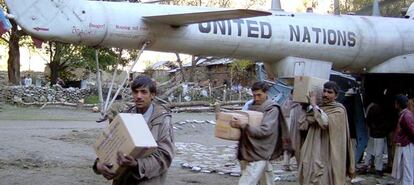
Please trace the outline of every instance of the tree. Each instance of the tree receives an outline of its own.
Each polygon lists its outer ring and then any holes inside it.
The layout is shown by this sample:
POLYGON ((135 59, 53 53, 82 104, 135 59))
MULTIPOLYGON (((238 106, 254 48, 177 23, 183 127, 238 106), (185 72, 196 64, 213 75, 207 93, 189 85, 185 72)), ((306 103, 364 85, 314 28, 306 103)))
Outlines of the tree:
POLYGON ((191 64, 191 66, 189 70, 189 82, 193 82, 194 80, 195 68, 197 64, 197 62, 202 58, 199 56, 192 55, 191 64))
POLYGON ((255 7, 262 6, 265 4, 266 4, 266 0, 247 0, 245 4, 241 7, 247 9, 251 9, 255 7))
MULTIPOLYGON (((341 0, 340 3, 340 9, 342 13, 354 12, 358 15, 372 15, 373 0, 341 0)), ((401 15, 401 9, 404 8, 408 7, 410 4, 414 2, 414 0, 383 0, 379 2, 381 15, 387 17, 400 17, 401 15)))
POLYGON ((18 85, 20 81, 20 47, 19 42, 20 38, 23 34, 21 30, 19 31, 17 27, 17 24, 13 21, 11 21, 12 27, 11 31, 10 32, 10 36, 8 41, 9 47, 8 55, 9 57, 7 62, 8 66, 8 79, 10 84, 18 85))
POLYGON ((303 3, 304 7, 308 8, 309 7, 316 8, 317 7, 319 3, 318 0, 304 0, 303 3))
POLYGON ((178 63, 182 77, 182 81, 185 82, 187 82, 187 78, 186 78, 187 76, 185 72, 185 70, 182 64, 182 61, 179 55, 179 53, 175 53, 175 54, 177 58, 176 62, 178 63))
MULTIPOLYGON (((58 42, 54 42, 50 41, 48 45, 47 50, 49 54, 50 60, 47 64, 50 69, 50 78, 51 84, 55 84, 58 77, 65 76, 69 76, 62 74, 71 72, 67 70, 69 67, 76 68, 82 68, 86 69, 90 71, 96 71, 95 56, 95 49, 87 46, 82 46, 69 44, 58 42)), ((101 70, 109 70, 109 68, 115 68, 115 64, 117 63, 117 54, 115 50, 107 48, 99 48, 99 61, 101 70)), ((121 59, 120 64, 125 65, 126 61, 125 59, 121 59)))
MULTIPOLYGON (((21 38, 27 35, 23 30, 19 29, 18 25, 16 24, 14 20, 10 20, 12 27, 10 31, 6 34, 5 33, 2 37, 1 36, 2 44, 8 44, 9 51, 8 52, 9 57, 7 62, 8 68, 8 80, 10 84, 17 85, 20 83, 20 44, 21 38)), ((3 0, 0 0, 0 5, 5 8, 5 4, 3 0)))
MULTIPOLYGON (((400 17, 401 15, 401 9, 404 8, 408 8, 409 5, 414 2, 414 0, 383 0, 379 2, 380 10, 382 16, 391 17, 400 17)), ((372 6, 373 6, 372 2, 367 4, 365 5, 367 6, 362 7, 358 10, 354 11, 358 14, 361 15, 371 15, 372 13, 372 6)))
POLYGON ((355 12, 370 4, 372 4, 372 0, 341 0, 339 4, 340 4, 340 12, 342 13, 355 12))
MULTIPOLYGON (((133 51, 129 51, 128 56, 122 56, 118 59, 119 52, 121 52, 121 50, 110 48, 99 48, 99 68, 102 70, 106 71, 113 70, 119 63, 121 66, 125 66, 129 60, 130 60, 135 56, 136 56, 135 50, 133 51)), ((91 71, 96 72, 95 55, 95 48, 87 47, 82 47, 80 52, 82 59, 76 63, 75 64, 76 67, 80 67, 85 68, 91 71)))
POLYGON ((242 84, 243 83, 247 83, 249 80, 248 72, 248 68, 249 69, 255 66, 255 63, 249 60, 236 60, 230 64, 229 65, 231 77, 231 82, 229 82, 233 85, 234 82, 242 84))
POLYGON ((79 61, 80 59, 80 47, 82 46, 76 46, 69 44, 58 42, 57 42, 52 41, 48 42, 47 50, 49 55, 49 61, 47 65, 50 69, 50 78, 51 84, 55 84, 57 80, 57 78, 61 76, 61 72, 68 68, 70 63, 74 61, 79 61))

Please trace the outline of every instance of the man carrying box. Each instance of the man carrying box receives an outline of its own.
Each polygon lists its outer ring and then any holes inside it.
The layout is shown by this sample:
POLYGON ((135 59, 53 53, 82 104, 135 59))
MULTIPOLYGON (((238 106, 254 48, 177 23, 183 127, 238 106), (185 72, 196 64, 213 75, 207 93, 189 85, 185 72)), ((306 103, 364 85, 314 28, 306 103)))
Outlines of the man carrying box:
POLYGON ((232 120, 230 123, 232 127, 241 129, 241 136, 239 140, 237 157, 240 161, 242 171, 242 175, 239 181, 239 185, 255 185, 259 183, 262 184, 274 184, 273 179, 273 168, 269 161, 281 155, 290 145, 290 141, 288 135, 287 126, 279 106, 271 100, 267 96, 268 87, 265 82, 255 82, 251 89, 253 93, 253 102, 247 105, 249 110, 263 112, 263 118, 259 126, 251 126, 248 124, 243 123, 239 120, 232 120))
POLYGON ((156 85, 151 79, 145 76, 137 76, 131 84, 132 95, 135 105, 126 112, 133 113, 142 114, 158 146, 157 150, 149 156, 144 158, 137 158, 118 152, 117 162, 120 167, 124 167, 127 169, 121 174, 115 174, 111 169, 111 164, 101 162, 97 159, 93 167, 96 174, 101 174, 108 180, 114 179, 113 184, 118 185, 134 184, 141 185, 161 185, 166 184, 167 171, 173 159, 175 152, 175 148, 173 134, 173 128, 171 122, 171 116, 168 110, 162 106, 154 104, 152 101, 155 97, 156 93, 156 85))
POLYGON ((355 164, 353 148, 351 142, 346 109, 341 103, 335 102, 339 92, 339 87, 334 81, 328 81, 323 86, 322 102, 319 107, 317 104, 317 93, 313 92, 309 92, 310 105, 309 110, 305 122, 301 124, 300 130, 307 131, 307 135, 300 152, 299 177, 299 184, 304 185, 342 185, 346 184, 346 175, 353 178, 355 174, 355 164))

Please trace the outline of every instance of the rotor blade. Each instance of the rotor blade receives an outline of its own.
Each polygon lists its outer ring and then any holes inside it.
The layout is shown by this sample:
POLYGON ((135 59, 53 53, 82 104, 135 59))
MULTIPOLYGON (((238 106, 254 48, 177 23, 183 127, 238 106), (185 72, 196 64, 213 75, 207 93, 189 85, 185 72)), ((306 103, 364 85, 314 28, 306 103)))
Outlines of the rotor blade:
POLYGON ((271 13, 269 12, 255 10, 239 9, 235 9, 231 10, 210 11, 202 12, 187 13, 175 14, 162 15, 148 16, 143 17, 148 21, 152 21, 171 25, 176 26, 186 25, 195 23, 199 23, 211 21, 227 20, 234 19, 246 18, 271 15, 271 13))

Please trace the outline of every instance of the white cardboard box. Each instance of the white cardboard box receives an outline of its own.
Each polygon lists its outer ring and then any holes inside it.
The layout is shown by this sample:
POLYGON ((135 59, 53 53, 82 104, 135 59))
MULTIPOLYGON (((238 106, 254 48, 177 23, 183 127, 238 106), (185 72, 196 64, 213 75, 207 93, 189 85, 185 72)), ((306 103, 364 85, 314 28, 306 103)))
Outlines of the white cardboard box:
POLYGON ((329 80, 314 77, 304 76, 296 76, 294 80, 294 82, 293 101, 303 103, 309 103, 307 96, 308 96, 310 91, 318 92, 320 94, 323 89, 323 84, 327 82, 329 80))
POLYGON ((121 173, 123 169, 118 167, 117 160, 117 152, 120 151, 126 155, 130 155, 136 158, 140 158, 148 156, 152 154, 157 148, 157 144, 152 135, 145 120, 141 114, 121 113, 120 112, 102 134, 98 138, 96 142, 93 146, 100 161, 100 162, 104 162, 109 163, 113 165, 112 170, 117 173, 121 173))
POLYGON ((238 141, 241 135, 240 129, 231 127, 230 125, 230 121, 234 118, 240 119, 239 120, 243 123, 248 124, 251 126, 255 126, 260 125, 261 122, 263 117, 263 113, 255 111, 234 111, 230 112, 223 112, 217 113, 216 118, 215 133, 215 137, 221 138, 222 139, 238 141))

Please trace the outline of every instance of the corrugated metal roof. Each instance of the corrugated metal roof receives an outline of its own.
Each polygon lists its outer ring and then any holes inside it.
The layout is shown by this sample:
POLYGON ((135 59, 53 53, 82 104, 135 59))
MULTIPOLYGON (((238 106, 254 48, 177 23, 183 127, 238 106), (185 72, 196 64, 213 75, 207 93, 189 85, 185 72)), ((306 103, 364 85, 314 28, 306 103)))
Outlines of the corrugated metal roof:
POLYGON ((212 60, 204 59, 205 60, 201 59, 201 60, 197 62, 197 65, 207 66, 214 65, 223 65, 227 64, 232 63, 234 59, 224 58, 220 58, 222 59, 210 59, 212 60))
POLYGON ((156 69, 161 67, 170 61, 159 61, 157 62, 151 66, 153 67, 151 68, 156 69))
MULTIPOLYGON (((220 65, 224 65, 232 63, 235 60, 231 58, 226 58, 212 59, 212 57, 206 57, 208 58, 203 58, 197 61, 196 65, 199 66, 205 66, 220 65)), ((178 68, 170 70, 168 72, 172 73, 176 72, 181 68, 178 68)), ((189 67, 191 66, 191 62, 183 64, 184 69, 185 67, 189 67)))

